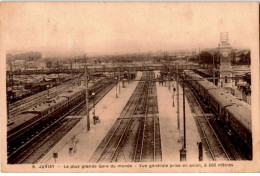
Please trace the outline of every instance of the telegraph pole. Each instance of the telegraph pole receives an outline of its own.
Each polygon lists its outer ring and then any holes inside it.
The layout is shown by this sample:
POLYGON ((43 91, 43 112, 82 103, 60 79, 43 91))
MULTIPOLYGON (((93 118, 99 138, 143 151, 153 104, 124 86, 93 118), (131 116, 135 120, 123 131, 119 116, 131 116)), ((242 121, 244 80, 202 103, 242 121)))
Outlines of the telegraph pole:
POLYGON ((95 118, 95 92, 92 92, 93 100, 93 115, 95 118))
POLYGON ((199 49, 199 62, 200 60, 200 47, 199 49))
POLYGON ((120 68, 118 66, 118 77, 119 89, 119 94, 121 94, 120 81, 120 68))
POLYGON ((47 99, 50 100, 50 96, 49 87, 50 85, 48 83, 47 88, 47 99))
POLYGON ((117 88, 118 84, 117 76, 116 78, 115 76, 116 84, 116 98, 118 98, 117 88))
POLYGON ((86 96, 86 109, 87 113, 86 111, 87 115, 87 131, 91 130, 90 129, 90 121, 89 112, 88 97, 88 77, 87 70, 86 59, 86 55, 84 55, 85 63, 85 82, 86 96))
POLYGON ((179 103, 179 78, 178 67, 178 63, 176 63, 177 73, 177 77, 176 81, 177 85, 176 83, 177 89, 177 129, 180 130, 180 122, 179 111, 180 113, 179 108, 180 108, 179 103))
POLYGON ((11 88, 13 94, 13 64, 11 62, 11 73, 10 71, 11 75, 11 88))
POLYGON ((213 55, 213 81, 214 85, 216 85, 215 82, 215 75, 214 66, 215 68, 214 61, 214 53, 213 55))
MULTIPOLYGON (((10 98, 10 96, 8 100, 8 86, 6 86, 7 102, 7 121, 9 118, 9 104, 10 102, 9 103, 10 98)), ((10 85, 10 79, 9 82, 8 82, 10 85)), ((7 78, 9 79, 11 78, 7 78)), ((9 76, 9 75, 8 74, 8 76, 9 76)))
POLYGON ((183 82, 183 122, 184 136, 184 144, 183 145, 185 150, 186 148, 186 121, 185 106, 185 85, 184 78, 185 80, 184 76, 185 78, 184 72, 182 76, 183 82))
POLYGON ((185 79, 184 76, 185 76, 183 72, 182 78, 183 80, 182 79, 183 83, 183 122, 184 138, 183 145, 181 149, 180 150, 180 161, 186 161, 186 153, 187 155, 186 146, 186 124, 185 109, 185 90, 184 86, 185 88, 184 79, 185 79))

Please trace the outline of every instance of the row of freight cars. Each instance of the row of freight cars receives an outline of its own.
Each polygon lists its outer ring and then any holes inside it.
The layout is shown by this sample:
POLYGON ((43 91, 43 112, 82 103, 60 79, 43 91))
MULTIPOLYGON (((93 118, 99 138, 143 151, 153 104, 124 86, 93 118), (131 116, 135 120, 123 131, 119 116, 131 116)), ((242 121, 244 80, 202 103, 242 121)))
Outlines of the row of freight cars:
POLYGON ((40 92, 46 90, 48 90, 47 89, 49 85, 49 88, 60 85, 60 83, 69 81, 74 80, 79 78, 79 75, 75 75, 77 76, 60 77, 58 80, 58 78, 54 78, 47 80, 44 79, 43 81, 39 82, 28 83, 24 83, 24 88, 20 90, 8 90, 7 93, 7 100, 9 103, 13 103, 14 102, 22 99, 40 92))

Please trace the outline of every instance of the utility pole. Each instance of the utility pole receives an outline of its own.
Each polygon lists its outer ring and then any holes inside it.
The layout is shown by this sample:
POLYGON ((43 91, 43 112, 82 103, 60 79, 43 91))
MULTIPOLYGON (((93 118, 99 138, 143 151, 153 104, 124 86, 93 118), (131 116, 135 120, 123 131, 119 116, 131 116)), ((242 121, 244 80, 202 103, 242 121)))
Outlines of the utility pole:
POLYGON ((199 49, 199 63, 200 61, 200 47, 199 49))
POLYGON ((87 113, 86 111, 87 115, 87 131, 91 130, 90 129, 90 121, 89 112, 88 97, 88 77, 87 70, 86 59, 86 55, 84 55, 85 63, 85 82, 86 96, 86 109, 87 113))
POLYGON ((184 136, 184 145, 183 143, 184 149, 186 149, 186 121, 185 106, 185 81, 184 83, 185 79, 184 81, 185 74, 183 73, 182 77, 183 81, 183 122, 184 136))
POLYGON ((215 75, 214 66, 215 68, 214 61, 214 53, 213 55, 213 69, 212 67, 213 73, 213 84, 216 85, 215 82, 215 75))
POLYGON ((120 68, 118 66, 118 77, 119 89, 119 94, 121 94, 120 81, 120 68))
POLYGON ((184 78, 185 80, 184 76, 185 76, 183 72, 182 78, 183 80, 182 79, 183 85, 183 122, 184 138, 183 145, 180 151, 180 161, 186 161, 186 153, 187 155, 186 146, 186 124, 185 109, 185 90, 184 86, 185 88, 184 78))
MULTIPOLYGON (((8 100, 8 86, 6 86, 7 102, 7 121, 9 118, 9 105, 10 101, 9 103, 10 96, 8 100)), ((10 80, 8 83, 10 84, 10 80)), ((9 78, 8 77, 8 79, 9 79, 9 78)))
POLYGON ((93 100, 93 117, 95 117, 95 92, 92 92, 93 100))
POLYGON ((179 111, 180 113, 179 108, 180 108, 179 101, 179 78, 178 67, 178 63, 176 63, 177 77, 176 81, 177 91, 177 129, 180 130, 180 122, 179 111))
POLYGON ((117 76, 116 78, 115 76, 116 84, 116 98, 118 98, 117 88, 118 84, 117 76))
POLYGON ((47 99, 50 100, 50 96, 49 87, 50 85, 48 83, 47 88, 47 99))
POLYGON ((172 107, 175 107, 174 100, 175 91, 173 91, 173 95, 172 96, 173 102, 172 107))
POLYGON ((11 62, 11 73, 10 71, 11 75, 11 90, 13 94, 13 64, 11 62))

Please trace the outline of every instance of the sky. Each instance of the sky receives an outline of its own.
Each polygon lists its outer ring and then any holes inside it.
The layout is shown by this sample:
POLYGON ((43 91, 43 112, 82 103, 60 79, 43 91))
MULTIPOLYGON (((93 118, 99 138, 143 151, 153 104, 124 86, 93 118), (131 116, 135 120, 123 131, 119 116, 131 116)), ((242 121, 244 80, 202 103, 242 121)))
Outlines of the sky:
POLYGON ((135 52, 160 51, 168 51, 185 49, 218 47, 220 32, 228 32, 231 46, 235 48, 250 48, 257 32, 258 16, 257 3, 209 3, 151 2, 140 2, 136 3, 118 2, 80 2, 76 3, 68 2, 10 2, 1 4, 1 17, 2 35, 6 51, 41 51, 44 56, 55 54, 78 54, 85 53, 88 55, 121 54, 135 52))

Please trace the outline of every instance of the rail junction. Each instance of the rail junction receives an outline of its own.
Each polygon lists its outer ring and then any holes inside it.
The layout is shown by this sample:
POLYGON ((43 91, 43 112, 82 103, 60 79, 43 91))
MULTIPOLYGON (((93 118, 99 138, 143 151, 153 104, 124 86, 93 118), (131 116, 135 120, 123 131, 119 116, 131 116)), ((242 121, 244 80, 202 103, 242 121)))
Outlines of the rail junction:
POLYGON ((20 100, 9 105, 7 141, 8 141, 8 164, 53 162, 52 153, 60 153, 61 160, 72 154, 81 158, 82 143, 92 146, 91 150, 87 151, 87 157, 83 161, 92 163, 115 162, 161 162, 167 157, 173 157, 173 153, 180 156, 180 161, 186 161, 190 156, 199 160, 211 160, 215 161, 232 160, 252 160, 251 112, 251 106, 244 103, 210 82, 211 78, 203 78, 192 71, 207 67, 202 65, 188 64, 186 65, 156 65, 140 66, 88 68, 81 69, 31 70, 7 72, 7 75, 52 74, 68 73, 75 74, 81 73, 87 87, 77 85, 77 80, 73 86, 61 85, 20 100), (73 133, 73 129, 86 121, 87 134, 73 133), (100 105, 103 101, 113 103, 118 102, 119 110, 110 109, 104 106, 102 111, 100 105), (93 140, 98 142, 84 141, 84 135, 91 136, 89 132, 93 125, 96 135, 93 140), (223 104, 210 93, 214 90, 224 97, 223 104), (167 143, 178 146, 180 150, 174 150, 171 154, 164 152, 169 150, 167 143), (243 108, 243 118, 237 118, 235 105, 243 108), (179 124, 177 129, 165 130, 167 123, 179 124), (167 97, 164 101, 158 101, 158 97, 167 92, 167 97), (173 114, 165 114, 164 111, 170 112, 173 108, 178 111, 173 114), (88 75, 92 76, 92 83, 88 85, 88 75), (130 96, 127 100, 123 98, 125 94, 130 96), (228 115, 228 120, 221 112, 228 115), (179 90, 182 85, 182 95, 179 90), (185 124, 194 124, 190 127, 185 124), (61 146, 65 139, 66 144, 61 146), (106 119, 110 123, 105 123, 106 119), (192 135, 197 136, 192 139, 192 135), (72 141, 73 145, 68 145, 72 141), (235 144, 240 141, 239 145, 235 144))

